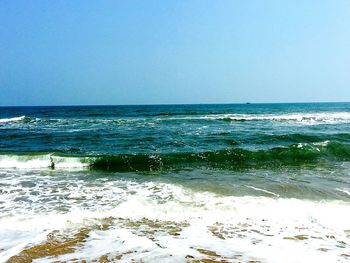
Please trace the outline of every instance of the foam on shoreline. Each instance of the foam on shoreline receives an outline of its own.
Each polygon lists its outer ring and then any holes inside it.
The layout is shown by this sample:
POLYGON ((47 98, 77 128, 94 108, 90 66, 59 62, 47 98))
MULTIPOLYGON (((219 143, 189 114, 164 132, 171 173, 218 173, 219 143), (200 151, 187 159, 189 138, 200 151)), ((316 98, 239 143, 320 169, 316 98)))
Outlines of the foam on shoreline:
POLYGON ((31 213, 24 213, 26 207, 16 209, 6 216, 0 217, 0 222, 3 227, 0 234, 3 238, 0 242, 0 261, 5 261, 13 256, 22 254, 24 250, 47 242, 47 236, 56 231, 65 237, 61 241, 73 239, 81 229, 89 229, 83 237, 67 252, 62 251, 55 256, 50 254, 40 256, 36 262, 62 261, 76 259, 94 260, 104 256, 110 259, 131 260, 150 262, 165 260, 172 262, 183 261, 190 259, 237 260, 243 261, 258 260, 273 262, 294 262, 307 261, 328 262, 346 259, 347 248, 350 242, 349 215, 345 212, 350 209, 349 203, 338 201, 309 201, 305 200, 246 196, 244 197, 222 196, 207 192, 196 192, 177 185, 151 182, 140 183, 124 180, 100 181, 98 189, 87 184, 73 187, 58 187, 56 195, 41 193, 43 200, 32 194, 36 201, 31 213), (47 207, 48 198, 53 200, 60 196, 67 196, 59 202, 54 202, 44 211, 40 208, 43 201, 47 207), (67 206, 67 212, 60 211, 61 206, 67 206), (96 225, 105 225, 107 221, 109 225, 102 229, 96 225))

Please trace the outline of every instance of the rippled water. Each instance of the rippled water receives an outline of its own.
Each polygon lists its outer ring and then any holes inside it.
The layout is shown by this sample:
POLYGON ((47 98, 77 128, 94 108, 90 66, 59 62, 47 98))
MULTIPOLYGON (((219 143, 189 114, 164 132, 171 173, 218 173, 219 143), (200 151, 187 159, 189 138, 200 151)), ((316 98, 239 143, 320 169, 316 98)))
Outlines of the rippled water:
POLYGON ((264 262, 346 262, 350 259, 350 104, 346 103, 323 104, 279 104, 209 105, 42 107, 0 108, 0 262, 18 262, 89 261, 196 262, 205 260, 234 262, 254 260, 264 262))

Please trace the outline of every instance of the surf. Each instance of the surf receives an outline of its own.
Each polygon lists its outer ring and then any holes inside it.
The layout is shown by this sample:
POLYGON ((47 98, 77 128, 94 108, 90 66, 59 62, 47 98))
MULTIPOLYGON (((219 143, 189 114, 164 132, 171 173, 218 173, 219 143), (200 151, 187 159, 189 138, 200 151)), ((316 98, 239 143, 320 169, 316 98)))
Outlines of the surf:
POLYGON ((35 169, 86 169, 118 172, 149 171, 160 171, 165 170, 207 167, 222 169, 229 169, 269 168, 285 166, 298 166, 308 164, 316 164, 320 162, 345 161, 350 161, 350 144, 327 141, 315 143, 294 144, 284 147, 275 147, 270 149, 253 151, 242 148, 233 148, 221 150, 202 152, 153 153, 146 154, 142 153, 129 154, 68 156, 56 153, 47 154, 35 153, 7 154, 0 154, 0 168, 35 169))
MULTIPOLYGON (((0 240, 0 260, 33 259, 39 258, 43 262, 60 261, 68 261, 73 259, 93 261, 105 255, 112 260, 119 257, 126 261, 133 259, 148 262, 158 261, 165 258, 180 261, 198 259, 250 261, 289 262, 310 260, 327 261, 346 260, 346 246, 343 240, 347 240, 349 216, 343 213, 349 209, 349 203, 338 201, 316 201, 256 196, 224 196, 202 191, 195 191, 176 184, 155 182, 136 182, 122 179, 112 180, 99 180, 98 185, 68 177, 57 178, 50 176, 37 176, 36 180, 42 190, 55 186, 56 195, 48 195, 43 191, 38 193, 26 188, 21 190, 22 199, 37 200, 31 204, 32 214, 28 214, 25 202, 19 203, 15 211, 11 212, 11 218, 1 217, 0 221, 4 228, 0 230, 0 235, 7 238, 0 240), (52 242, 61 244, 53 255, 52 242), (61 206, 68 206, 70 210, 64 213, 60 212, 61 206), (327 256, 320 248, 327 248, 327 256), (95 189, 103 189, 103 195, 95 189), (57 201, 58 196, 66 197, 57 201), (40 251, 39 257, 35 251, 40 251)), ((25 182, 27 177, 9 180, 9 192, 3 193, 11 200, 19 182, 25 182)))
POLYGON ((23 120, 27 117, 25 116, 18 116, 20 117, 6 118, 2 118, 0 119, 0 123, 15 122, 23 120))
POLYGON ((0 169, 83 169, 89 167, 84 158, 74 157, 61 156, 50 154, 30 153, 25 154, 0 154, 0 169))

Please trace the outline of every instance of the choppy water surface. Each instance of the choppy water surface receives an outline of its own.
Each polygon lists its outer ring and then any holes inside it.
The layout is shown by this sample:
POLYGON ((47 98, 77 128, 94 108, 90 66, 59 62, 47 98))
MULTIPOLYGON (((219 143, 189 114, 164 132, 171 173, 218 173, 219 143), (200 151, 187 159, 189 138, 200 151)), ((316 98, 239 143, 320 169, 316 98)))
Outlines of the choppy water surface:
POLYGON ((242 262, 250 261, 267 262, 350 262, 350 103, 331 104, 279 104, 211 105, 50 107, 0 108, 0 262, 54 262, 58 261, 121 262, 242 262))

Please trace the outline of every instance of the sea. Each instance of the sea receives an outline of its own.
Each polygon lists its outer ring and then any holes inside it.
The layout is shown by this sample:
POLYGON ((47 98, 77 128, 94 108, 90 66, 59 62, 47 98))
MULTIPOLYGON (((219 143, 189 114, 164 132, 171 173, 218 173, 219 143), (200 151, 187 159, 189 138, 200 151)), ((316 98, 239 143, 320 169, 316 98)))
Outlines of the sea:
POLYGON ((249 104, 106 106, 0 107, 0 262, 350 262, 350 103, 249 104))

